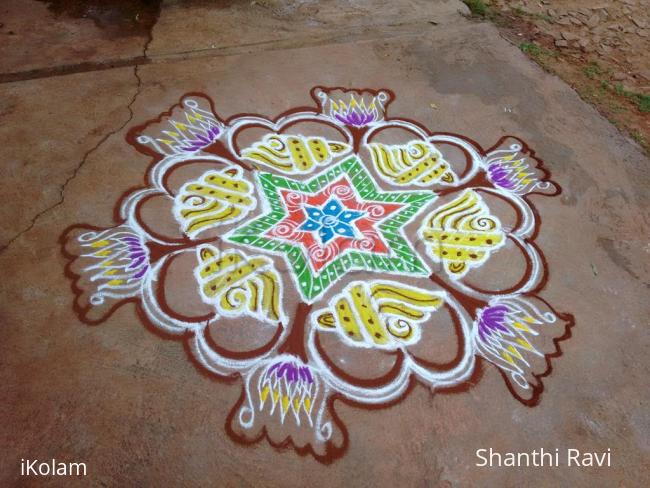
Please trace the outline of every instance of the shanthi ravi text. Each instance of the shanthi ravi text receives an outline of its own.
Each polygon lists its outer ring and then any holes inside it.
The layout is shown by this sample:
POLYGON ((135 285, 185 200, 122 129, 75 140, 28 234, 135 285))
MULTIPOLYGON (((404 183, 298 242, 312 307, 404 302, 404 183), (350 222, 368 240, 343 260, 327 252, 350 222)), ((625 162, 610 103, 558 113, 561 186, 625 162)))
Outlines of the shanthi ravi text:
POLYGON ((611 467, 611 452, 609 448, 603 452, 589 452, 574 448, 561 449, 557 448, 548 450, 543 448, 537 449, 527 452, 499 452, 489 448, 480 448, 475 451, 476 459, 475 467, 594 467, 611 467))

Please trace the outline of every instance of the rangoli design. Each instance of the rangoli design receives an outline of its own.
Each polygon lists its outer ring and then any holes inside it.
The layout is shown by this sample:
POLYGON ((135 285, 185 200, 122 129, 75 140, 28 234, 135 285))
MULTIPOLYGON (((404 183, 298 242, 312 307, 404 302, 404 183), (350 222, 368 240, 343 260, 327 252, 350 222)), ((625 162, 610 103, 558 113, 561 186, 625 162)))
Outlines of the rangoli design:
POLYGON ((311 93, 316 106, 295 108, 273 119, 258 114, 242 114, 223 119, 208 96, 191 92, 160 117, 129 131, 127 141, 151 159, 142 188, 128 190, 117 204, 113 228, 73 225, 61 237, 79 319, 90 324, 104 322, 117 307, 133 301, 145 325, 186 343, 191 361, 211 375, 226 380, 241 378, 242 394, 226 419, 226 432, 236 441, 248 445, 266 438, 274 447, 289 447, 327 463, 343 455, 348 446, 347 428, 336 412, 337 401, 367 409, 394 405, 419 384, 434 392, 462 392, 480 380, 484 362, 496 367, 513 397, 529 407, 538 404, 553 358, 561 355, 559 341, 569 338, 573 316, 555 311, 539 294, 547 281, 547 264, 535 240, 541 223, 531 195, 557 196, 561 190, 524 142, 508 135, 486 150, 462 135, 431 132, 413 120, 388 117, 387 110, 395 95, 390 91, 316 87, 311 93))

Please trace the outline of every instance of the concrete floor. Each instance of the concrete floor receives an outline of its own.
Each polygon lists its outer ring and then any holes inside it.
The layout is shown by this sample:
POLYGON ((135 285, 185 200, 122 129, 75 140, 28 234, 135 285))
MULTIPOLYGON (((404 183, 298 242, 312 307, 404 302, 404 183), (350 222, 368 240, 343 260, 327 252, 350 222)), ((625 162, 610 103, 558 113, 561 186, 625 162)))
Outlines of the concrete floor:
POLYGON ((324 484, 335 486, 641 486, 650 485, 649 333, 649 161, 640 150, 561 82, 532 64, 489 24, 470 21, 460 1, 331 1, 317 2, 163 2, 152 32, 115 37, 90 19, 55 16, 39 1, 5 2, 0 37, 20 39, 0 43, 0 139, 2 143, 0 230, 0 319, 5 334, 0 344, 2 398, 0 405, 0 485, 5 486, 61 486, 61 478, 21 478, 20 458, 87 462, 89 478, 65 480, 65 486, 215 486, 291 486, 324 484), (434 132, 458 132, 487 149, 504 135, 517 135, 532 147, 564 191, 557 198, 530 197, 544 222, 535 242, 543 249, 550 273, 541 295, 557 310, 574 314, 576 324, 547 378, 540 404, 531 409, 511 397, 498 370, 485 362, 480 380, 465 393, 433 395, 420 386, 393 407, 369 411, 338 402, 334 406, 349 434, 348 450, 329 465, 261 441, 246 448, 224 433, 226 418, 241 394, 241 380, 224 383, 196 368, 180 342, 163 338, 142 326, 133 304, 122 306, 98 327, 83 325, 76 314, 58 238, 66 227, 82 222, 101 227, 113 226, 113 206, 125 190, 140 185, 151 158, 124 142, 127 131, 169 109, 186 91, 209 93, 223 119, 247 111, 273 117, 294 107, 313 105, 308 93, 313 86, 389 88, 397 94, 389 113, 418 121, 434 132), (491 448, 504 452, 575 448, 596 452, 612 451, 610 468, 476 468, 476 448, 491 448))

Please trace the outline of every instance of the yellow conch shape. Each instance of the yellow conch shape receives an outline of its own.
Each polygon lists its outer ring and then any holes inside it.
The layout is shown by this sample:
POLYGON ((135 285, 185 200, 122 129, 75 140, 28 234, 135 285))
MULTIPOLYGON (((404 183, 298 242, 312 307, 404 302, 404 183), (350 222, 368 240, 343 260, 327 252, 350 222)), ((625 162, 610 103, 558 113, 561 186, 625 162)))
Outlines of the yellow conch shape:
POLYGON ((221 315, 233 317, 247 315, 257 318, 262 321, 274 324, 285 319, 282 309, 282 283, 271 259, 264 256, 247 256, 237 251, 219 252, 214 246, 206 245, 196 250, 199 264, 195 271, 203 301, 214 306, 221 315))
POLYGON ((315 312, 314 320, 321 329, 335 331, 351 345, 368 348, 372 347, 393 349, 405 344, 410 344, 418 342, 421 334, 419 324, 429 319, 430 313, 440 308, 444 301, 445 294, 441 292, 430 292, 393 282, 383 281, 364 282, 358 281, 349 284, 342 292, 331 299, 328 307, 315 312))
POLYGON ((389 145, 378 143, 372 143, 368 145, 371 153, 373 163, 382 177, 387 181, 399 185, 411 185, 426 186, 434 183, 453 184, 457 179, 448 162, 444 160, 441 153, 431 144, 425 141, 411 141, 404 145, 389 145))
POLYGON ((448 274, 453 278, 463 277, 473 267, 479 266, 489 258, 489 254, 504 244, 504 236, 499 220, 489 214, 489 209, 476 192, 472 190, 466 190, 461 196, 437 209, 427 217, 424 224, 420 230, 420 236, 425 240, 429 254, 435 262, 442 262, 448 274))
POLYGON ((329 164, 334 157, 345 155, 351 151, 351 146, 342 142, 330 141, 320 137, 309 137, 298 135, 284 135, 273 134, 265 136, 262 140, 255 143, 250 147, 242 151, 242 157, 254 163, 272 167, 281 171, 289 173, 305 173, 311 171, 314 166, 329 164))
POLYGON ((211 228, 236 222, 242 219, 255 205, 255 199, 252 195, 252 187, 242 176, 241 168, 231 166, 223 170, 207 172, 197 179, 185 184, 175 198, 174 207, 174 214, 184 232, 192 238, 204 230, 211 228))

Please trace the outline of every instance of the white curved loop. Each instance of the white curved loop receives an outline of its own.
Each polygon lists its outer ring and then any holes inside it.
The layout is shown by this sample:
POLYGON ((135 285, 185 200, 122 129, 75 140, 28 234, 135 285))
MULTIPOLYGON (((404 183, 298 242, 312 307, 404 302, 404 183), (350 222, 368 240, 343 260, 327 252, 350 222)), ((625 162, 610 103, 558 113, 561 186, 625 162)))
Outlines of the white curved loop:
POLYGON ((130 227, 136 232, 146 237, 146 241, 150 242, 152 241, 164 245, 169 243, 150 234, 144 228, 139 222, 136 214, 138 206, 143 199, 157 195, 166 196, 166 193, 162 193, 159 189, 153 188, 143 188, 145 189, 136 190, 123 200, 120 209, 120 217, 125 220, 129 227, 130 227))
POLYGON ((537 223, 535 215, 531 207, 523 198, 518 195, 503 189, 487 187, 475 187, 474 190, 500 196, 508 200, 521 211, 522 217, 522 221, 518 228, 513 230, 511 234, 524 238, 529 237, 535 229, 537 223))
POLYGON ((451 370, 439 372, 432 372, 419 365, 413 361, 412 369, 418 376, 423 381, 427 383, 433 388, 449 387, 460 383, 468 378, 474 370, 475 364, 475 347, 474 343, 471 339, 472 334, 473 322, 468 316, 464 308, 448 293, 446 301, 457 313, 460 321, 464 345, 464 351, 463 356, 456 366, 451 370))
POLYGON ((226 144, 228 148, 233 155, 238 155, 234 142, 235 134, 241 129, 248 125, 262 125, 272 131, 277 131, 289 123, 301 122, 308 122, 325 123, 329 126, 334 125, 345 134, 347 144, 352 141, 352 136, 349 130, 345 125, 334 119, 332 119, 324 115, 313 112, 299 112, 279 118, 275 123, 269 120, 261 117, 253 116, 245 116, 232 120, 227 133, 227 140, 226 144))
POLYGON ((280 346, 286 338, 290 329, 285 327, 280 336, 272 347, 265 353, 255 357, 247 359, 236 359, 228 358, 220 354, 211 347, 206 341, 203 330, 196 332, 192 340, 192 345, 191 349, 194 356, 197 361, 208 370, 223 376, 231 374, 235 372, 242 373, 259 366, 266 358, 274 356, 280 346))
POLYGON ((478 148, 466 140, 455 136, 439 134, 429 137, 428 141, 435 144, 436 143, 444 142, 459 146, 469 153, 470 157, 470 168, 467 172, 464 177, 459 179, 455 186, 462 186, 471 180, 478 172, 481 168, 481 164, 483 160, 483 157, 478 148))
POLYGON ((487 301, 500 296, 507 296, 515 294, 522 294, 535 289, 543 279, 544 273, 541 256, 536 247, 526 242, 520 237, 514 234, 509 234, 508 238, 520 244, 519 248, 524 250, 531 262, 530 275, 526 282, 514 291, 509 293, 502 293, 498 291, 491 291, 484 293, 473 289, 459 280, 446 280, 447 285, 460 291, 469 296, 487 301))
POLYGON ((353 385, 337 376, 327 365, 325 361, 319 354, 315 344, 315 339, 317 331, 316 327, 311 327, 308 335, 307 348, 310 359, 316 364, 321 375, 327 384, 336 391, 340 392, 347 398, 360 403, 378 405, 396 400, 402 395, 409 385, 409 379, 412 373, 416 374, 418 378, 432 388, 452 386, 460 383, 470 376, 475 366, 475 354, 474 343, 470 340, 472 332, 472 321, 468 319, 467 313, 456 300, 448 295, 447 302, 457 312, 461 322, 461 328, 464 344, 464 354, 458 364, 450 370, 442 372, 430 371, 419 365, 410 357, 407 348, 403 349, 405 357, 399 372, 395 379, 388 384, 378 388, 364 387, 353 385))
MULTIPOLYGON (((258 364, 266 358, 274 354, 277 349, 283 342, 289 332, 289 328, 284 328, 280 337, 269 351, 254 358, 242 360, 228 358, 216 352, 207 342, 204 336, 205 329, 209 324, 205 322, 189 322, 173 318, 161 308, 156 297, 156 288, 161 268, 172 258, 186 252, 196 252, 193 248, 173 252, 160 259, 147 275, 142 287, 142 305, 151 323, 164 332, 180 336, 188 331, 194 332, 191 351, 198 362, 207 369, 221 375, 226 375, 236 372, 243 372, 258 364)), ((212 320, 218 319, 218 315, 214 314, 212 320)))
POLYGON ((156 295, 156 288, 158 281, 160 271, 165 264, 172 258, 185 252, 189 252, 194 250, 182 250, 180 251, 175 251, 161 258, 151 269, 147 274, 142 285, 142 305, 151 323, 164 332, 176 335, 182 334, 189 330, 196 331, 201 331, 206 327, 206 323, 186 322, 172 317, 162 310, 158 302, 156 295))
POLYGON ((398 127, 415 133, 419 137, 424 140, 428 139, 429 136, 426 131, 414 124, 408 121, 396 118, 372 127, 363 135, 361 142, 361 146, 365 146, 368 144, 368 140, 378 131, 388 128, 398 127))
POLYGON ((213 161, 228 166, 234 163, 221 157, 210 154, 202 153, 189 153, 186 155, 175 155, 169 156, 156 163, 152 169, 149 176, 149 183, 160 191, 166 191, 163 183, 166 173, 180 163, 194 160, 199 161, 213 161))

